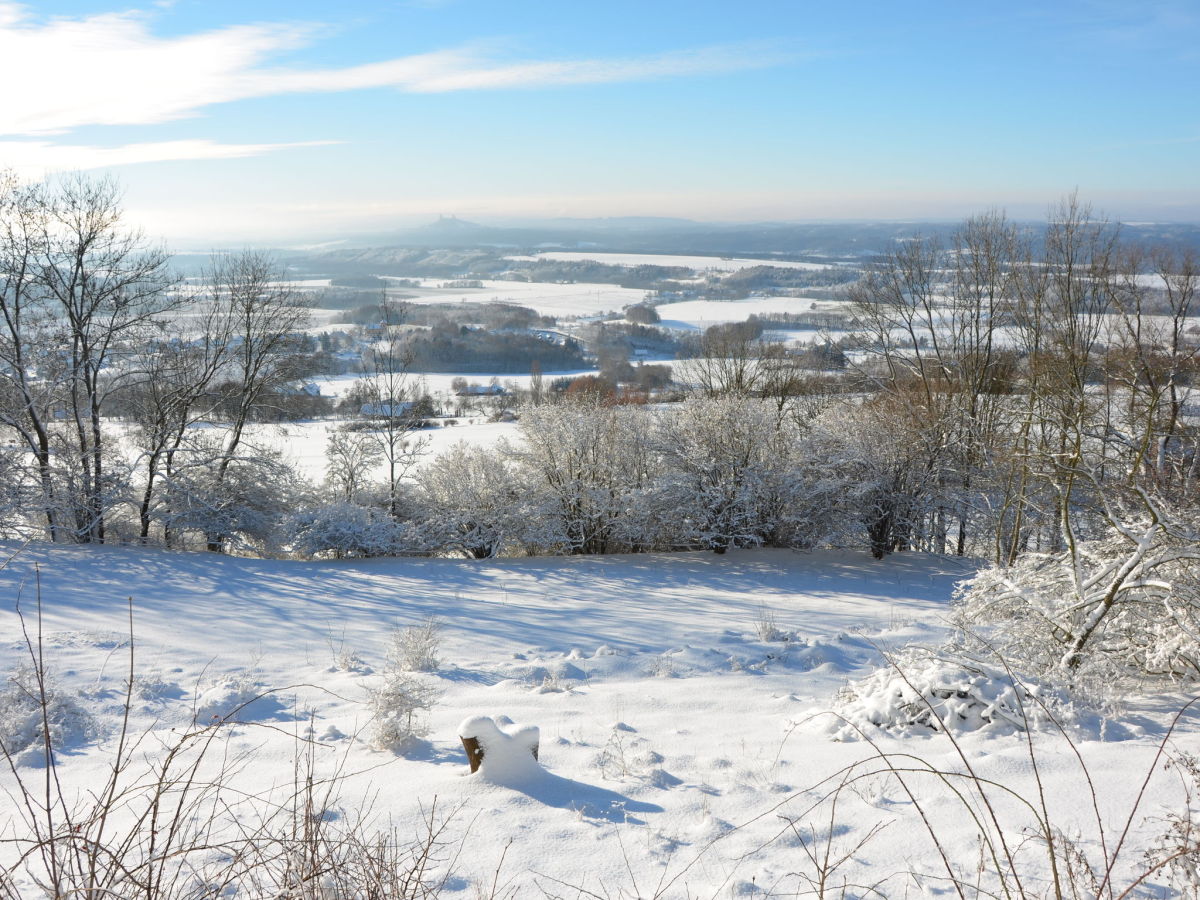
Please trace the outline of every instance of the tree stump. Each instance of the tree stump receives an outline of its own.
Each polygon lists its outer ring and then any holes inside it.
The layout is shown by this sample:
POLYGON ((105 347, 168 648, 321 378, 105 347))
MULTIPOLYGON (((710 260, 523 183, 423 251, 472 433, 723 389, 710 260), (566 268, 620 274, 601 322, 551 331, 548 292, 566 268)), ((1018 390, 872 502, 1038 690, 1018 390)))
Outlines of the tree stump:
POLYGON ((461 740, 466 752, 471 773, 477 772, 483 759, 483 749, 480 747, 478 739, 474 737, 462 737, 461 740))

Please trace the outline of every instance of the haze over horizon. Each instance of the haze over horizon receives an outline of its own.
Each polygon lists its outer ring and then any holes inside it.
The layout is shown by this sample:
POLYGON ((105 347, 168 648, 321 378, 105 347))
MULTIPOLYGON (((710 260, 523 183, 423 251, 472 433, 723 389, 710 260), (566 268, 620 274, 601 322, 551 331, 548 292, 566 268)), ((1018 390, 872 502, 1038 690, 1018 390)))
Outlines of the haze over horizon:
POLYGON ((0 75, 13 89, 0 112, 0 165, 28 177, 73 170, 115 175, 125 189, 129 219, 178 246, 214 241, 317 240, 421 224, 446 214, 477 221, 644 216, 727 222, 956 219, 995 206, 1018 218, 1042 219, 1048 206, 1070 190, 1114 219, 1168 222, 1200 220, 1199 9, 1191 2, 1120 3, 1080 0, 1047 5, 1023 0, 992 11, 935 0, 914 6, 859 2, 833 7, 776 2, 606 3, 603 10, 475 0, 350 1, 336 9, 307 0, 245 3, 159 0, 128 8, 105 0, 53 0, 35 5, 0 1, 0 75))

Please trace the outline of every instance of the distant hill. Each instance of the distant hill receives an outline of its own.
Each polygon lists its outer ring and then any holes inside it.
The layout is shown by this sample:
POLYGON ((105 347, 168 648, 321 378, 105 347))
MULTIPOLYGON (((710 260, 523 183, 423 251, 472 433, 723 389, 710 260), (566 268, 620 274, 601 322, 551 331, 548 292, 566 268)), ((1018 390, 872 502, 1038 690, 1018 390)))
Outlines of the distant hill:
MULTIPOLYGON (((809 259, 861 260, 894 245, 895 241, 918 234, 949 236, 961 222, 834 222, 722 224, 663 218, 565 219, 484 224, 447 216, 423 226, 383 233, 348 236, 343 246, 362 248, 403 247, 483 248, 522 252, 552 249, 809 259)), ((1122 225, 1122 234, 1131 242, 1176 244, 1200 249, 1200 224, 1152 224, 1122 225)), ((1028 223, 1028 227, 1035 237, 1044 230, 1044 223, 1028 223)))

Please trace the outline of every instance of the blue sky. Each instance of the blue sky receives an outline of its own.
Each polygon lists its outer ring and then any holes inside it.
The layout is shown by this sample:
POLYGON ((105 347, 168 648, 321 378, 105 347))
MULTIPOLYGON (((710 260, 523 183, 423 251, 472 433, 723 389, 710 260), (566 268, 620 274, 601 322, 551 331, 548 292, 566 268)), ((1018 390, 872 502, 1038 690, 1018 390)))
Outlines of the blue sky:
POLYGON ((1200 220, 1200 3, 1060 0, 1033 2, 676 2, 485 2, 481 0, 390 0, 386 2, 243 2, 146 0, 134 7, 93 0, 15 4, 0 0, 0 163, 30 176, 75 169, 110 172, 122 180, 131 217, 175 243, 327 237, 424 221, 443 213, 482 221, 519 217, 653 215, 724 221, 957 218, 995 205, 1032 218, 1067 191, 1126 221, 1200 220))

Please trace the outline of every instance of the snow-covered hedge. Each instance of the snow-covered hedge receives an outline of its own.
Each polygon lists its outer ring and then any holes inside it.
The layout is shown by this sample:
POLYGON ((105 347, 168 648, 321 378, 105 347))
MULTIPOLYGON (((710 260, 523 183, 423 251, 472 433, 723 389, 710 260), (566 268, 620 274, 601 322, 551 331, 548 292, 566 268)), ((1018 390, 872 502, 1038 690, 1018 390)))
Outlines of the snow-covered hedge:
POLYGON ((404 527, 389 516, 386 510, 365 507, 345 502, 336 502, 325 505, 304 509, 292 515, 288 521, 289 543, 293 552, 309 557, 331 554, 341 557, 373 557, 399 553, 409 548, 406 541, 407 536, 404 527))

